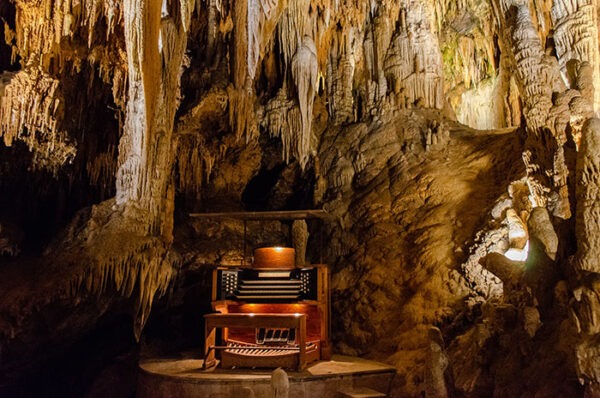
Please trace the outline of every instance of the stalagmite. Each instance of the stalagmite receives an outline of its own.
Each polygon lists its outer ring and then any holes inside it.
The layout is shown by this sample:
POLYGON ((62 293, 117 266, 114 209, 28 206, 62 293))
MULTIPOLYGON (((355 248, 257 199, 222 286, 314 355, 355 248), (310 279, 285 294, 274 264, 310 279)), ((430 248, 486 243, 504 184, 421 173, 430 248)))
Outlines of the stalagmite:
POLYGON ((562 72, 566 74, 568 62, 573 59, 589 62, 593 68, 593 84, 596 88, 593 95, 593 105, 596 115, 600 110, 600 54, 598 38, 598 17, 595 0, 554 0, 551 15, 554 28, 554 40, 557 56, 562 72))
POLYGON ((600 376, 600 353, 596 347, 600 338, 600 322, 597 317, 600 310, 600 287, 597 282, 600 269, 598 237, 600 236, 600 210, 598 196, 600 183, 598 173, 600 169, 600 156, 598 155, 600 146, 600 120, 595 118, 588 121, 584 125, 580 150, 577 157, 576 186, 577 211, 576 216, 576 232, 578 248, 573 266, 578 272, 581 284, 574 293, 576 301, 572 303, 580 337, 576 352, 577 356, 577 370, 581 383, 586 385, 589 396, 593 396, 592 391, 598 391, 600 376))
POLYGON ((277 368, 272 372, 271 377, 271 390, 273 398, 288 398, 289 390, 289 379, 287 374, 282 368, 277 368))
POLYGON ((528 220, 528 227, 531 238, 539 240, 546 255, 552 260, 556 260, 557 250, 558 252, 559 239, 554 229, 547 209, 542 207, 535 207, 532 211, 528 220))
POLYGON ((303 267, 306 262, 306 252, 308 240, 309 233, 308 232, 307 224, 305 220, 295 220, 292 224, 292 236, 293 246, 295 250, 295 263, 297 267, 303 267))
POLYGON ((536 206, 551 208, 554 216, 567 219, 572 215, 568 198, 567 181, 568 170, 565 162, 564 145, 567 140, 565 126, 558 123, 547 128, 548 121, 554 119, 570 119, 569 111, 553 101, 553 93, 564 91, 564 85, 560 81, 557 61, 543 51, 543 47, 535 27, 527 4, 501 0, 495 0, 497 14, 503 26, 505 39, 511 48, 510 56, 516 68, 519 88, 524 95, 524 113, 528 134, 528 143, 523 158, 526 165, 531 194, 532 203, 536 206), (549 204, 547 199, 552 195, 554 203, 549 204))
POLYGON ((543 77, 551 74, 545 71, 543 60, 544 54, 540 40, 531 18, 529 7, 524 3, 513 4, 510 0, 494 0, 500 3, 501 19, 505 25, 504 33, 509 44, 512 48, 512 56, 517 69, 518 82, 522 93, 524 93, 524 111, 527 121, 527 127, 535 134, 540 134, 539 130, 543 127, 552 104, 551 100, 552 88, 543 77))
POLYGON ((448 357, 444 351, 442 334, 438 328, 433 327, 428 331, 429 346, 427 351, 425 381, 425 396, 443 398, 448 397, 448 392, 445 383, 444 373, 448 365, 448 357))
POLYGON ((508 225, 508 232, 509 244, 511 248, 515 248, 522 249, 526 244, 529 238, 526 224, 519 216, 514 209, 508 209, 506 213, 506 221, 508 225))
POLYGON ((493 252, 488 254, 480 260, 480 263, 487 269, 496 275, 504 283, 505 293, 507 288, 510 289, 512 284, 513 285, 517 284, 525 271, 525 265, 523 261, 513 261, 498 253, 493 252))

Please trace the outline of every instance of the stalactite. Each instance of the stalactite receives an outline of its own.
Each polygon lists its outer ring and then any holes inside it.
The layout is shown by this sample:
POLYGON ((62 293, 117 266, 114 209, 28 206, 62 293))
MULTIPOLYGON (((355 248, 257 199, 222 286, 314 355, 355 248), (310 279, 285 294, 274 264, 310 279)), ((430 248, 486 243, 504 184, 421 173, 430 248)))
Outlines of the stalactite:
POLYGON ((384 62, 386 54, 392 39, 394 19, 393 14, 397 14, 397 12, 389 12, 387 4, 383 3, 378 6, 373 22, 373 34, 374 40, 373 53, 374 81, 380 86, 376 96, 379 100, 386 94, 387 88, 387 84, 384 72, 384 62))
POLYGON ((439 49, 438 40, 430 29, 429 20, 429 11, 426 5, 410 1, 410 13, 402 11, 406 17, 401 17, 399 29, 395 34, 384 64, 385 74, 391 84, 400 86, 406 97, 408 103, 421 102, 423 107, 442 108, 443 102, 443 85, 442 62, 439 49))
MULTIPOLYGON (((310 149, 310 140, 312 129, 312 114, 314 98, 317 91, 318 77, 318 68, 316 50, 313 40, 309 37, 305 36, 292 61, 292 74, 298 95, 298 100, 301 116, 301 128, 300 133, 296 132, 295 148, 301 168, 304 168, 308 160, 310 149)), ((287 134, 292 133, 292 131, 286 131, 282 134, 287 134)))
POLYGON ((442 31, 440 46, 442 53, 446 83, 452 88, 457 87, 462 83, 467 90, 480 82, 494 75, 496 66, 494 62, 494 46, 493 37, 495 30, 493 25, 492 10, 489 3, 479 0, 469 0, 458 3, 451 1, 441 2, 435 17, 437 21, 438 30, 442 31))
MULTIPOLYGON (((135 302, 134 314, 134 334, 138 340, 148 317, 154 298, 165 294, 169 286, 174 273, 173 260, 168 257, 167 252, 168 246, 161 239, 136 236, 134 232, 127 234, 127 239, 118 238, 125 232, 109 231, 114 235, 110 236, 101 232, 88 235, 84 232, 83 236, 88 236, 88 242, 84 246, 86 261, 92 264, 74 272, 69 281, 67 295, 71 297, 79 297, 85 294, 99 295, 107 291, 115 291, 124 297, 133 297, 135 302), (93 236, 93 242, 89 240, 93 236)), ((93 220, 89 225, 93 229, 95 225, 93 220)), ((95 218, 91 218, 97 222, 101 220, 95 218)))
POLYGON ((233 86, 238 91, 246 87, 249 75, 248 68, 249 44, 248 31, 248 3, 245 1, 236 1, 233 6, 233 16, 234 24, 233 39, 234 43, 233 54, 233 68, 232 72, 233 76, 233 86))
POLYGON ((305 35, 310 35, 309 26, 309 14, 310 0, 289 0, 287 7, 281 17, 281 20, 278 26, 278 31, 280 51, 282 55, 284 70, 291 66, 292 59, 298 48, 300 46, 305 35))
POLYGON ((92 65, 97 65, 99 76, 105 84, 110 84, 112 88, 113 99, 115 103, 120 109, 124 109, 125 105, 127 90, 127 56, 126 52, 119 48, 112 48, 118 44, 111 44, 107 47, 101 46, 97 46, 91 49, 87 57, 87 61, 92 65))
POLYGON ((229 100, 229 117, 230 125, 234 131, 238 140, 245 137, 246 143, 257 137, 258 132, 257 123, 255 116, 255 97, 251 87, 251 83, 248 79, 247 86, 237 89, 230 85, 227 89, 229 100))
POLYGON ((177 185, 179 189, 189 192, 198 192, 210 178, 214 164, 218 159, 222 159, 226 153, 220 153, 212 150, 204 141, 201 135, 187 135, 178 138, 177 164, 177 185))
POLYGON ((252 116, 255 112, 255 97, 253 87, 258 63, 261 57, 279 18, 283 10, 284 0, 247 0, 235 2, 233 11, 234 23, 233 86, 228 89, 230 106, 229 111, 230 126, 235 130, 238 140, 245 136, 246 142, 256 137, 258 132, 256 119, 252 116))
MULTIPOLYGON (((75 74, 81 72, 83 62, 88 62, 97 68, 98 73, 104 82, 112 86, 114 100, 118 107, 124 108, 126 80, 126 58, 120 38, 123 20, 121 2, 114 0, 101 1, 97 0, 41 0, 37 2, 15 1, 16 25, 21 27, 14 32, 13 57, 19 55, 22 64, 28 66, 20 73, 32 73, 32 81, 39 81, 31 93, 36 93, 33 97, 27 94, 28 101, 32 104, 47 103, 55 99, 54 107, 58 111, 69 104, 44 87, 43 81, 53 80, 57 86, 67 73, 75 74), (82 47, 79 43, 86 43, 82 47)), ((40 150, 34 150, 33 169, 49 169, 56 174, 62 165, 74 159, 76 150, 76 143, 68 135, 66 131, 58 131, 61 115, 52 115, 52 112, 31 109, 30 117, 46 118, 49 123, 45 126, 41 125, 37 127, 26 121, 27 129, 19 128, 19 139, 25 140, 31 149, 37 140, 40 150)), ((11 141, 11 132, 4 138, 11 141)), ((29 106, 25 100, 22 106, 29 106)), ((6 25, 5 31, 10 31, 6 25)))
POLYGON ((100 153, 92 159, 90 159, 86 165, 86 170, 92 185, 97 185, 101 186, 103 190, 107 190, 109 188, 109 184, 113 181, 117 168, 116 157, 117 159, 117 147, 114 145, 110 145, 107 151, 100 153))
POLYGON ((131 202, 139 204, 149 212, 148 221, 148 232, 152 234, 157 232, 167 237, 171 236, 170 223, 169 185, 171 168, 174 161, 173 151, 175 146, 171 139, 173 131, 175 112, 179 104, 179 82, 182 70, 187 37, 186 33, 187 27, 182 26, 183 21, 175 19, 167 14, 161 17, 161 7, 150 7, 141 18, 137 13, 138 1, 132 0, 125 3, 125 33, 127 48, 129 84, 124 133, 119 145, 119 167, 117 175, 117 190, 116 199, 118 205, 125 205, 131 202), (155 63, 151 66, 146 64, 151 62, 155 63), (156 95, 150 93, 162 93, 156 95))
POLYGON ((0 100, 0 134, 6 146, 11 146, 14 140, 23 141, 34 154, 34 168, 47 169, 55 173, 66 163, 72 161, 76 153, 76 146, 62 129, 63 109, 63 100, 59 81, 44 73, 37 68, 33 67, 21 71, 15 74, 4 88, 4 93, 0 100))
MULTIPOLYGON (((158 2, 151 4, 137 0, 125 0, 124 5, 124 20, 128 70, 128 90, 124 130, 119 145, 119 164, 117 173, 115 207, 118 212, 110 215, 120 221, 115 221, 116 234, 127 233, 132 244, 115 251, 114 259, 97 261, 99 265, 106 264, 112 270, 112 277, 120 293, 128 296, 138 291, 135 331, 138 337, 148 315, 154 295, 164 292, 171 275, 171 267, 165 264, 166 249, 172 240, 174 193, 171 174, 175 158, 175 141, 173 137, 175 115, 180 99, 180 79, 185 60, 189 15, 193 11, 194 1, 183 0, 177 4, 183 9, 171 15, 163 10, 158 2), (141 242, 135 242, 134 236, 140 236, 141 242)), ((96 276, 96 280, 105 280, 103 276, 96 276)))
POLYGON ((253 137, 256 130, 254 118, 250 115, 254 114, 254 95, 252 86, 256 65, 254 59, 250 66, 248 62, 250 58, 258 55, 252 46, 258 45, 258 40, 254 25, 250 20, 252 12, 256 12, 254 0, 248 1, 235 1, 233 8, 234 27, 233 34, 234 45, 233 62, 233 87, 228 87, 229 101, 229 122, 238 139, 245 136, 247 141, 253 137))
MULTIPOLYGON (((356 62, 355 49, 351 44, 353 41, 354 29, 348 29, 345 36, 335 37, 328 58, 328 69, 327 74, 329 101, 329 111, 331 119, 337 124, 346 123, 355 121, 354 101, 353 91, 356 62)), ((371 55, 367 53, 367 57, 371 55)))
POLYGON ((95 39, 94 34, 101 19, 106 25, 106 39, 117 31, 122 22, 121 2, 116 0, 41 0, 35 4, 24 1, 17 1, 17 7, 16 24, 24 28, 17 31, 17 46, 22 57, 26 59, 36 56, 50 55, 54 57, 60 57, 59 44, 64 37, 72 38, 78 27, 84 27, 87 31, 87 46, 91 48, 95 39))
POLYGON ((300 160, 303 153, 298 152, 303 149, 300 145, 303 141, 303 129, 302 114, 297 104, 292 100, 288 99, 284 89, 281 89, 275 97, 269 101, 265 107, 265 114, 262 121, 262 125, 266 128, 271 137, 280 137, 282 141, 282 154, 283 160, 287 163, 294 157, 300 160))
POLYGON ((259 24, 261 11, 260 7, 263 2, 267 7, 266 11, 268 12, 269 3, 258 0, 247 0, 247 53, 246 62, 248 77, 252 80, 254 80, 260 55, 260 42, 261 40, 259 28, 259 24))

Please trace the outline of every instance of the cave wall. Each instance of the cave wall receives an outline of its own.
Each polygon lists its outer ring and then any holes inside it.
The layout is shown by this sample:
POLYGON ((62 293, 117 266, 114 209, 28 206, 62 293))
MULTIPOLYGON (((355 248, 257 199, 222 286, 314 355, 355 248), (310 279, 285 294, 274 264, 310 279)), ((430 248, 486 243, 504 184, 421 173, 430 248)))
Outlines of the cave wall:
MULTIPOLYGON (((394 396, 591 395, 598 392, 597 267, 594 259, 597 224, 595 207, 597 114, 599 107, 598 5, 589 0, 519 1, 506 0, 416 1, 247 0, 169 0, 162 3, 140 0, 11 0, 0 5, 4 34, 0 44, 0 187, 0 271, 6 284, 0 303, 0 368, 16 373, 37 363, 46 344, 73 345, 104 324, 100 320, 125 311, 131 315, 135 339, 143 339, 146 321, 160 338, 178 340, 174 347, 188 347, 199 318, 186 316, 195 300, 205 312, 207 297, 196 293, 212 264, 240 260, 241 226, 190 221, 188 212, 325 208, 333 217, 321 230, 312 230, 311 258, 322 258, 332 266, 334 344, 338 352, 378 359, 398 367, 394 396), (63 315, 82 303, 93 309, 98 297, 104 297, 95 317, 86 312, 63 315), (31 346, 18 361, 2 353, 16 351, 26 343, 31 346), (40 314, 58 305, 61 315, 40 321, 40 314), (58 325, 74 332, 66 337, 44 331, 58 325), (160 333, 171 322, 178 322, 179 335, 160 333)), ((250 247, 271 240, 285 240, 287 225, 277 223, 255 230, 256 239, 245 243, 250 247)))

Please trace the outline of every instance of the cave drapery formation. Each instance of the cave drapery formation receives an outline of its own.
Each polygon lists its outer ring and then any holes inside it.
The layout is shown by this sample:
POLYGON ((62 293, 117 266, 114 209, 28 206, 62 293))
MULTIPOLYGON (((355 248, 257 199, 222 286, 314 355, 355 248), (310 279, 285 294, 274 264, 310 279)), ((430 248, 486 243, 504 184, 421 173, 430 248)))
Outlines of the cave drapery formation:
MULTIPOLYGON (((126 312, 133 318, 133 335, 147 347, 160 338, 171 339, 171 347, 187 347, 201 340, 190 331, 187 305, 200 315, 209 300, 196 292, 210 265, 240 259, 241 230, 236 223, 189 219, 188 212, 325 208, 333 218, 319 231, 311 231, 307 258, 323 258, 332 268, 333 334, 336 352, 379 359, 397 367, 393 396, 600 396, 600 288, 598 186, 600 182, 600 62, 598 20, 600 8, 593 0, 397 0, 162 0, 11 0, 0 3, 4 34, 0 43, 0 186, 0 292, 0 388, 16 388, 36 367, 61 358, 48 344, 67 351, 126 312), (160 335, 163 330, 177 324, 178 334, 160 335), (154 340, 144 334, 150 321, 154 340)), ((289 239, 288 226, 275 222, 250 228, 249 245, 289 239)), ((92 378, 78 393, 102 383, 92 378)))

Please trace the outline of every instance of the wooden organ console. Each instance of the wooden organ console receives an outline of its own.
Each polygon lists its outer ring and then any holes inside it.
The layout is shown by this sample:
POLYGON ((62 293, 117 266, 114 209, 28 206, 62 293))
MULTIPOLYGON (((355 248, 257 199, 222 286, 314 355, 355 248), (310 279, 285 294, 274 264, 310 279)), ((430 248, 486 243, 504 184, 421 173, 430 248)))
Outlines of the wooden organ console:
POLYGON ((312 361, 331 358, 330 331, 329 270, 325 264, 303 265, 308 233, 304 219, 328 219, 329 215, 324 210, 294 210, 289 211, 213 213, 191 213, 191 217, 199 218, 244 220, 244 230, 242 264, 238 266, 221 266, 213 270, 212 291, 212 308, 215 313, 205 315, 205 352, 203 368, 214 367, 219 356, 221 368, 240 367, 280 367, 301 370, 312 361), (245 266, 246 250, 246 224, 249 220, 254 221, 293 220, 291 235, 298 253, 292 248, 273 247, 255 249, 253 266, 245 266))
POLYGON ((212 296, 212 309, 218 313, 205 315, 205 354, 204 367, 210 367, 216 363, 215 353, 220 354, 220 363, 223 368, 242 367, 281 367, 302 370, 309 363, 316 360, 330 358, 329 329, 329 273, 326 265, 314 265, 301 268, 278 267, 276 263, 262 269, 258 263, 252 268, 219 267, 213 271, 212 296), (221 344, 217 345, 216 329, 221 329, 221 344))

